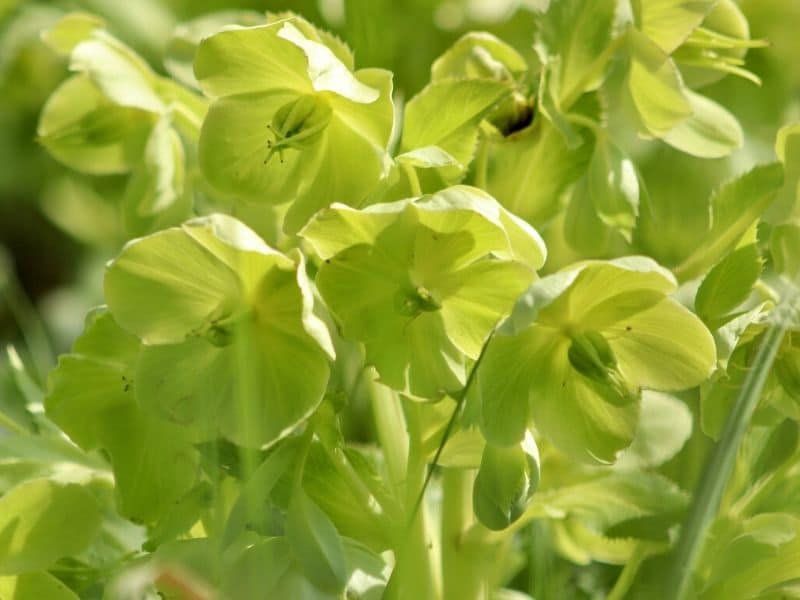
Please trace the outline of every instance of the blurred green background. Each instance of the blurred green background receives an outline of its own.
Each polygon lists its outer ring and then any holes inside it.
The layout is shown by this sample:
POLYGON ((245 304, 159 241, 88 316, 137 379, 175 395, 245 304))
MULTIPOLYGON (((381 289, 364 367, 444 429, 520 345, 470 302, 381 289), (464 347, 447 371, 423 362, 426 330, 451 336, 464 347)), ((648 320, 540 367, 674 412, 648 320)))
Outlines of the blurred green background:
MULTIPOLYGON (((379 66, 393 70, 398 98, 408 98, 428 82, 430 63, 466 30, 490 30, 532 58, 533 11, 544 8, 549 0, 304 0, 286 1, 242 0, 81 0, 50 1, 0 0, 0 280, 0 397, 10 384, 6 346, 21 341, 32 377, 41 380, 57 353, 66 350, 81 328, 86 309, 101 302, 102 264, 116 253, 124 239, 117 227, 116 208, 103 192, 117 185, 113 177, 87 179, 68 171, 49 157, 36 141, 36 122, 46 97, 67 76, 66 64, 39 41, 38 34, 68 12, 79 10, 96 13, 106 20, 112 33, 137 50, 156 69, 163 72, 163 52, 177 23, 214 10, 296 11, 320 26, 336 32, 354 48, 358 67, 379 66)), ((672 246, 683 243, 693 228, 703 232, 707 211, 705 201, 710 191, 731 174, 771 158, 774 135, 781 125, 800 116, 800 2, 793 0, 741 0, 742 9, 750 21, 752 36, 769 40, 770 46, 749 53, 747 67, 763 79, 762 87, 731 76, 703 91, 729 108, 741 120, 747 141, 744 148, 729 158, 702 162, 677 152, 660 143, 652 142, 637 160, 660 214, 659 224, 665 234, 648 251, 666 263, 686 249, 672 246)))

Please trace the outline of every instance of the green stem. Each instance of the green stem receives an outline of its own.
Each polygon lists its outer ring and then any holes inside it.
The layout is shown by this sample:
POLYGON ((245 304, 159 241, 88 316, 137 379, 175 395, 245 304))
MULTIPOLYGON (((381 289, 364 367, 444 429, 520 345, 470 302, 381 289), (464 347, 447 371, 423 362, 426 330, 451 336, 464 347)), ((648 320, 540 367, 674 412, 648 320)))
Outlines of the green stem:
MULTIPOLYGON (((55 363, 55 354, 52 348, 47 331, 35 308, 23 290, 15 274, 10 269, 4 286, 0 280, 0 296, 4 296, 10 312, 18 326, 35 368, 36 383, 43 385, 46 381, 46 377, 49 370, 55 363)), ((0 255, 0 261, 4 258, 0 255)))
POLYGON ((0 426, 15 434, 25 436, 29 434, 30 432, 20 425, 10 417, 0 410, 0 426))
POLYGON ((605 600, 623 600, 633 583, 640 567, 649 554, 646 549, 646 542, 640 542, 634 549, 632 556, 625 564, 614 586, 605 600))
POLYGON ((406 423, 398 395, 389 388, 378 383, 371 377, 365 377, 363 381, 370 400, 373 416, 375 422, 377 439, 382 449, 392 489, 399 496, 404 497, 408 465, 409 443, 406 428, 406 423))
POLYGON ((419 411, 423 408, 418 402, 408 402, 405 411, 409 444, 408 463, 405 500, 405 507, 414 507, 406 513, 407 527, 398 529, 396 547, 396 568, 398 572, 395 590, 398 598, 420 600, 438 600, 442 598, 441 573, 437 540, 431 524, 427 506, 414 503, 424 485, 425 477, 426 457, 422 445, 422 435, 419 411))
POLYGON ((768 329, 762 341, 753 364, 737 396, 720 439, 707 463, 697 488, 673 558, 671 584, 665 600, 684 600, 689 596, 692 578, 706 537, 718 510, 722 496, 731 474, 740 444, 760 398, 765 382, 786 330, 786 324, 781 322, 768 329))
POLYGON ((403 161, 402 167, 408 179, 411 190, 413 196, 422 196, 422 191, 418 175, 414 166, 403 161))
POLYGON ((474 182, 475 186, 485 190, 487 185, 488 164, 489 154, 489 148, 490 140, 485 136, 482 137, 475 163, 475 177, 474 182))
POLYGON ((466 542, 465 535, 475 521, 472 503, 472 491, 474 480, 474 471, 454 468, 447 468, 442 471, 442 506, 447 508, 442 511, 441 528, 442 575, 445 598, 457 598, 461 600, 480 600, 486 597, 488 591, 485 578, 475 559, 477 555, 474 551, 470 552, 472 545, 466 542))

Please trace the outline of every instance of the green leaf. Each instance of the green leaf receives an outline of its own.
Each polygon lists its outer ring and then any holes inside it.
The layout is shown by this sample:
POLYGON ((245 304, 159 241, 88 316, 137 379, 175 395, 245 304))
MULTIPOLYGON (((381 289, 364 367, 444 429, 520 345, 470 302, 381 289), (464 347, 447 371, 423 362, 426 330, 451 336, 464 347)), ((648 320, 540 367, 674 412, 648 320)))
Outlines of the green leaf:
POLYGON ((684 93, 691 106, 692 114, 661 137, 665 142, 678 149, 688 154, 702 158, 719 158, 727 156, 743 145, 743 133, 738 121, 732 114, 719 104, 707 98, 686 89, 684 93))
POLYGON ((797 518, 790 514, 778 513, 767 513, 758 515, 742 523, 738 537, 734 537, 729 546, 716 557, 712 557, 712 576, 715 583, 706 589, 701 597, 705 600, 721 600, 735 594, 745 597, 757 597, 766 590, 797 579, 800 575, 800 527, 797 518))
POLYGON ((473 505, 476 516, 483 525, 493 530, 502 530, 509 526, 522 515, 530 498, 538 487, 540 462, 538 448, 531 434, 528 432, 523 442, 515 446, 504 448, 487 444, 484 449, 473 489, 473 505))
POLYGON ((772 257, 775 270, 784 275, 790 279, 794 280, 800 272, 800 224, 784 224, 774 227, 770 239, 770 253, 772 257))
POLYGON ((779 164, 775 163, 756 167, 724 185, 713 194, 710 202, 711 224, 702 244, 692 254, 673 270, 679 280, 687 280, 697 277, 707 268, 718 261, 735 246, 739 240, 758 218, 772 203, 783 182, 783 170, 779 164))
POLYGON ((348 581, 348 569, 342 541, 336 529, 328 517, 301 488, 297 487, 292 494, 287 515, 286 528, 286 537, 306 577, 322 590, 327 592, 336 593, 343 591, 348 581))
POLYGON ((662 514, 677 514, 687 506, 688 495, 668 479, 658 474, 639 471, 625 472, 614 472, 588 481, 551 490, 541 490, 527 511, 529 515, 551 514, 569 516, 579 521, 594 531, 602 533, 631 520, 662 514))
POLYGON ((784 168, 784 180, 783 185, 775 201, 764 214, 765 221, 776 226, 793 223, 800 214, 800 125, 794 123, 780 129, 776 138, 775 151, 784 168))
POLYGON ((636 31, 630 29, 629 34, 631 57, 628 78, 628 88, 645 130, 654 136, 661 137, 694 113, 678 70, 671 58, 649 39, 636 31))
POLYGON ((663 51, 670 54, 687 39, 694 29, 699 26, 708 13, 712 10, 718 0, 634 0, 633 5, 638 27, 643 33, 660 46, 663 51))
POLYGON ((100 507, 92 494, 81 486, 74 484, 61 484, 47 479, 35 479, 23 483, 13 488, 0 498, 0 574, 18 574, 48 568, 60 558, 77 555, 89 545, 99 530, 101 517, 100 507))
POLYGON ((435 82, 451 78, 458 79, 481 79, 510 80, 519 76, 528 70, 528 66, 525 60, 514 48, 488 32, 468 32, 461 37, 440 56, 435 60, 431 68, 431 81, 435 82))
POLYGON ((14 576, 8 576, 0 577, 0 600, 55 600, 79 600, 78 596, 58 579, 46 572, 32 572, 14 576))
POLYGON ((462 165, 466 166, 471 163, 477 141, 479 123, 497 103, 510 93, 510 88, 504 83, 488 80, 445 80, 430 84, 407 103, 405 110, 405 116, 401 147, 404 152, 434 145, 439 147, 452 156, 462 165), (459 98, 459 102, 453 103, 452 98, 459 98))
POLYGON ((82 172, 98 175, 125 173, 130 171, 138 162, 143 153, 154 117, 149 113, 140 109, 120 106, 110 102, 85 75, 77 75, 64 82, 50 97, 45 105, 38 125, 37 134, 42 144, 55 158, 70 167, 82 172))
POLYGON ((697 292, 695 299, 695 308, 699 316, 707 322, 730 313, 747 298, 760 275, 762 270, 762 261, 757 248, 755 244, 749 244, 739 248, 728 255, 710 270, 703 280, 697 292))
POLYGON ((225 597, 234 600, 243 600, 260 596, 291 597, 305 597, 296 595, 299 590, 293 589, 290 582, 294 568, 291 547, 285 538, 274 537, 259 540, 249 545, 233 560, 223 576, 221 590, 225 597), (291 596, 284 595, 291 592, 291 596))

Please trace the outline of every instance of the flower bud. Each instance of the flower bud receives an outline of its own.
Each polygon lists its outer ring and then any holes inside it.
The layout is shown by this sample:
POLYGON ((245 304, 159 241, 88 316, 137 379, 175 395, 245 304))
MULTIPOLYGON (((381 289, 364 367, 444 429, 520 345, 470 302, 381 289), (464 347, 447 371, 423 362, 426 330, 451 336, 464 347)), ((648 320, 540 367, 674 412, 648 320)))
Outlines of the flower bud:
POLYGON ((266 164, 276 151, 279 155, 281 162, 283 162, 283 152, 287 147, 300 151, 315 145, 330 122, 332 115, 332 110, 325 100, 317 95, 304 95, 285 104, 278 109, 268 127, 274 137, 274 141, 268 141, 267 145, 270 151, 264 163, 266 164))

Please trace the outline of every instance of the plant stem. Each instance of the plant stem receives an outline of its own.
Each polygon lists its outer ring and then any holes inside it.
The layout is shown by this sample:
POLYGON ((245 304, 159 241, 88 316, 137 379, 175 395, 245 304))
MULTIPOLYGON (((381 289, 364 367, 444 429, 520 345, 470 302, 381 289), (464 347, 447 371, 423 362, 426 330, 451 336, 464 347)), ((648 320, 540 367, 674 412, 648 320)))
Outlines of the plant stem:
POLYGON ((645 542, 640 542, 634 549, 632 556, 625 564, 614 586, 605 600, 623 600, 634 581, 640 567, 648 555, 645 542))
POLYGON ((377 439, 382 449, 392 489, 399 496, 404 497, 405 491, 408 465, 409 443, 406 430, 406 423, 398 395, 387 387, 378 383, 371 377, 365 377, 364 381, 370 401, 376 428, 377 439))
POLYGON ((462 600, 480 600, 486 596, 486 579, 476 563, 474 551, 470 553, 470 548, 465 539, 465 534, 475 521, 472 503, 472 491, 474 480, 474 471, 454 468, 447 468, 442 471, 442 498, 441 543, 444 597, 462 600))
POLYGON ((422 192, 420 183, 418 175, 414 166, 405 162, 401 164, 408 179, 411 190, 413 196, 421 196, 422 192))
POLYGON ((705 467, 697 488, 673 558, 671 584, 665 600, 683 600, 689 596, 692 577, 706 537, 718 510, 723 493, 730 477, 741 441, 757 405, 767 377, 786 330, 786 324, 781 322, 768 329, 762 341, 753 364, 737 396, 727 420, 721 437, 705 467))

